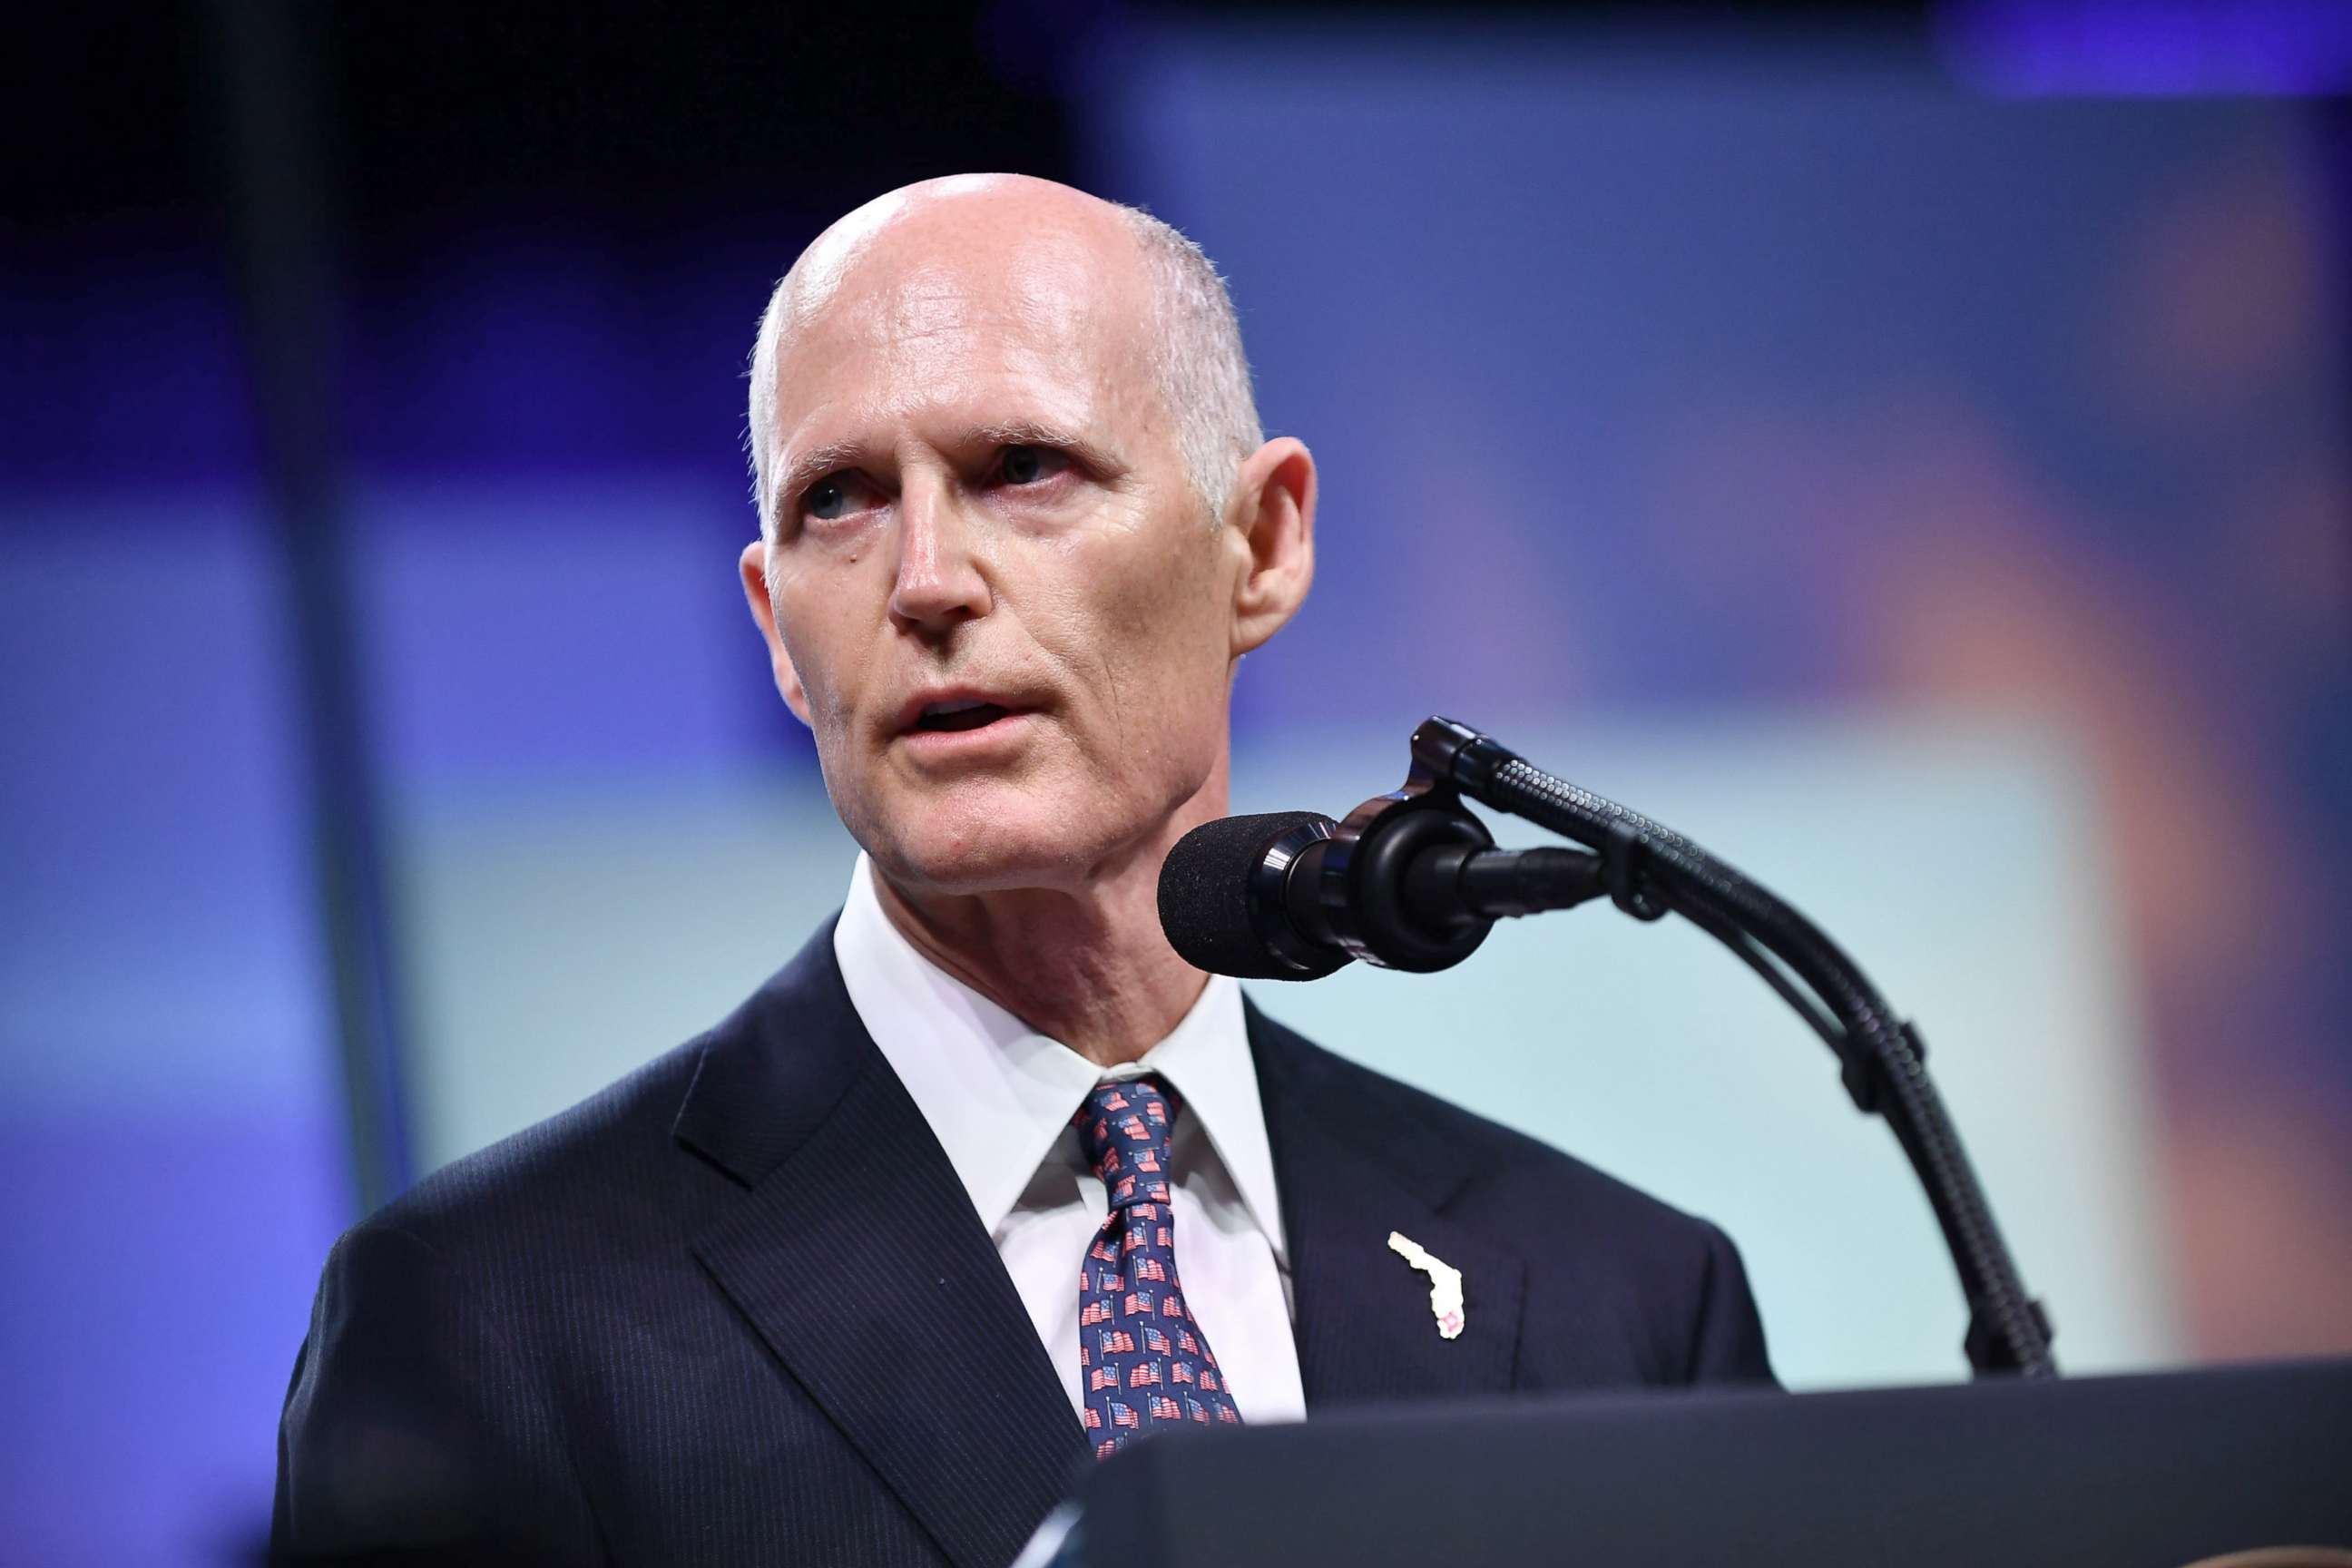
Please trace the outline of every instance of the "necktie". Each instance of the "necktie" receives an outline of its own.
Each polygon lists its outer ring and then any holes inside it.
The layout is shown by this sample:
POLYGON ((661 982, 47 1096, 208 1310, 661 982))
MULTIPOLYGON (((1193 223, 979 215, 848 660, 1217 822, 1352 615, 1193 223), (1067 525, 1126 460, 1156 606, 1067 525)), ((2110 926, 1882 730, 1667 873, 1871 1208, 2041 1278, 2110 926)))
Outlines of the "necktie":
POLYGON ((1108 1194, 1109 1209, 1080 1270, 1080 1366, 1086 1394, 1082 1421, 1101 1458, 1146 1431, 1185 1425, 1238 1425, 1240 1419, 1203 1334, 1184 1308, 1173 1248, 1173 1217, 1169 1200, 1169 1146, 1177 1110, 1156 1079, 1098 1084, 1074 1117, 1083 1150, 1108 1194))

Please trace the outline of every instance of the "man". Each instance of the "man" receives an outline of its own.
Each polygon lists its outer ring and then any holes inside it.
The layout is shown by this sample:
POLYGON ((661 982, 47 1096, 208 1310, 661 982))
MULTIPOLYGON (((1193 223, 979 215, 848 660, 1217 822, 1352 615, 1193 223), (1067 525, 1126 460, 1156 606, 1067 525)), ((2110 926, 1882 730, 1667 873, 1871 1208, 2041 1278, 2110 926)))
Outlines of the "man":
POLYGON ((1325 1054, 1176 958, 1156 921, 1155 878, 1172 842, 1225 810, 1233 672, 1299 607, 1312 577, 1316 468, 1301 443, 1260 436, 1233 311, 1209 263, 1165 225, 1052 184, 992 175, 911 186, 849 215, 811 246, 774 292, 754 351, 750 426, 761 531, 740 567, 783 699, 814 732, 832 800, 863 851, 841 917, 730 1019, 576 1109, 445 1170, 344 1237, 329 1260, 284 1415, 275 1539, 293 1557, 419 1550, 583 1562, 1007 1563, 1087 1459, 1158 1430, 1288 1419, 1350 1404, 1770 1375, 1737 1253, 1721 1235, 1542 1146, 1325 1054))

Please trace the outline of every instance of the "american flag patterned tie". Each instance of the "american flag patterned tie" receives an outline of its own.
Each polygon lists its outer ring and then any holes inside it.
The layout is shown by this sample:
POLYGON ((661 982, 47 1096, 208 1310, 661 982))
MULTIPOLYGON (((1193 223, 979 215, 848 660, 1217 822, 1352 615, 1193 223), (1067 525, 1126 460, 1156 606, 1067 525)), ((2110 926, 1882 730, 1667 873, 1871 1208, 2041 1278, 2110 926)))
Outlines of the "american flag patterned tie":
POLYGON ((1169 1179, 1170 1140, 1178 1109, 1155 1079, 1097 1085, 1073 1119, 1084 1151, 1108 1194, 1109 1210, 1080 1268, 1080 1365, 1085 1395, 1082 1421, 1101 1458, 1146 1431, 1186 1425, 1239 1425, 1240 1418, 1206 1339, 1185 1308, 1175 1262, 1169 1179))

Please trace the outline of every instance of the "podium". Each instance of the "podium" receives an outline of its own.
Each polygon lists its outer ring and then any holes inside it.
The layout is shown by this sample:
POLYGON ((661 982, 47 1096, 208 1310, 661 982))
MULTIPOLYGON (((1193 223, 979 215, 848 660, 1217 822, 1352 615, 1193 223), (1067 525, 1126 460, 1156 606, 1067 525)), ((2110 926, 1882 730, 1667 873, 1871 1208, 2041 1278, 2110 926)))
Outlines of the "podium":
POLYGON ((1252 1564, 1468 1568, 1482 1563, 1605 1564, 1612 1568, 1682 1568, 1702 1564, 1901 1565, 1905 1568, 2168 1568, 2272 1547, 2324 1547, 2338 1552, 2248 1559, 2263 1564, 2352 1563, 2352 1359, 2136 1375, 1801 1394, 1672 1391, 1353 1414, 1307 1423, 1155 1437, 1121 1453, 1079 1482, 1075 1525, 1052 1560, 1099 1568, 1248 1568, 1252 1564))

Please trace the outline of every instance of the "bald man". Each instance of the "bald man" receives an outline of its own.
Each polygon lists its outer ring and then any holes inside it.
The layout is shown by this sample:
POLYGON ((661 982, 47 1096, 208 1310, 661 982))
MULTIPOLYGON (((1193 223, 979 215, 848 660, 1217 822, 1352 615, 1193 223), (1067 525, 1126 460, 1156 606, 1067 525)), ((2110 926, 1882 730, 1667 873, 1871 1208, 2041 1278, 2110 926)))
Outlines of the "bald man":
POLYGON ((1721 1234, 1544 1146, 1343 1061, 1284 1029, 1171 951, 1155 918, 1156 874, 1176 838, 1226 810, 1233 674, 1302 604, 1314 573, 1315 462, 1298 440, 1262 437, 1231 303, 1201 252, 1150 216, 1040 181, 989 175, 929 183, 880 197, 821 235, 774 290, 754 349, 750 413, 760 531, 739 568, 782 698, 814 733, 832 801, 861 850, 840 915, 732 1016, 572 1110, 452 1165, 345 1235, 329 1258, 283 1415, 274 1544, 282 1556, 324 1560, 404 1552, 574 1563, 1007 1563, 1086 1462, 1171 1427, 1213 1432, 1357 1404, 1770 1377, 1738 1254, 1721 1234))

